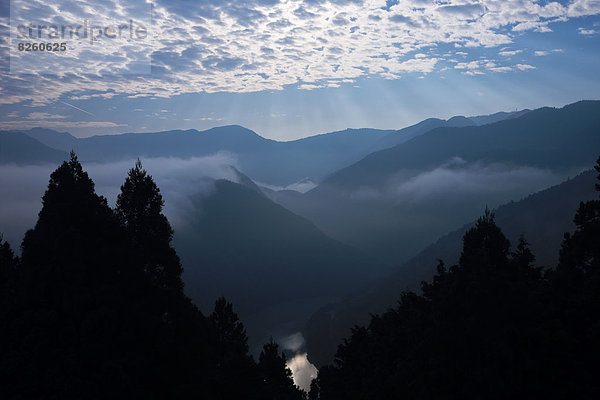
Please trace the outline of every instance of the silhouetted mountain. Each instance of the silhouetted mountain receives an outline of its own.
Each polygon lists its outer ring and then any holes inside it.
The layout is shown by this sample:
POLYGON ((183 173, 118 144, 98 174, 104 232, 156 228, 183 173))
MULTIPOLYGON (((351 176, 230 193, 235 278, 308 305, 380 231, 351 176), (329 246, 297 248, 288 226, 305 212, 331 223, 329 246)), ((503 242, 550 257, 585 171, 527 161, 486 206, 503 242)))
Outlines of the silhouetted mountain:
POLYGON ((395 147, 373 153, 358 162, 331 175, 315 188, 301 196, 288 196, 284 193, 270 194, 273 199, 293 211, 308 218, 329 236, 375 255, 389 263, 400 263, 407 260, 425 246, 451 229, 477 216, 477 212, 487 205, 493 208, 512 200, 516 200, 575 175, 593 162, 596 150, 600 145, 600 101, 583 101, 560 109, 544 108, 488 125, 457 128, 442 127, 431 130, 395 147))
POLYGON ((226 180, 216 180, 214 184, 214 191, 206 195, 197 195, 192 198, 195 211, 189 217, 189 223, 176 233, 176 246, 187 268, 184 273, 187 292, 201 308, 209 305, 218 295, 225 295, 237 305, 242 314, 256 311, 266 306, 303 297, 333 296, 347 294, 381 273, 374 268, 371 260, 350 247, 339 243, 323 234, 310 222, 278 205, 252 189, 226 180))
POLYGON ((54 130, 42 128, 34 128, 27 131, 22 131, 27 135, 52 148, 67 151, 73 150, 77 145, 78 139, 67 132, 59 132, 54 130))
POLYGON ((209 194, 199 194, 191 198, 193 211, 187 217, 188 223, 175 233, 175 245, 185 267, 186 292, 203 311, 217 298, 223 294, 235 304, 244 321, 248 321, 251 344, 264 341, 286 322, 300 329, 310 314, 327 302, 363 287, 383 274, 377 263, 359 252, 324 235, 312 223, 271 201, 252 187, 248 187, 225 180, 217 180, 209 194), (274 306, 288 305, 284 315, 274 306))
POLYGON ((456 116, 446 120, 435 118, 430 118, 408 127, 390 133, 377 142, 371 150, 376 151, 392 147, 408 141, 435 128, 444 127, 458 127, 478 125, 483 125, 522 115, 530 110, 524 110, 515 112, 501 112, 489 115, 470 117, 456 116))
MULTIPOLYGON (((456 263, 460 255, 461 241, 466 231, 474 226, 476 222, 472 222, 442 237, 414 257, 397 268, 393 274, 362 293, 346 298, 342 302, 325 307, 313 315, 306 329, 307 346, 311 361, 319 365, 330 363, 337 345, 349 334, 351 326, 367 323, 370 313, 381 313, 395 303, 402 291, 409 290, 418 291, 422 281, 430 280, 435 273, 438 260, 443 260, 448 266, 456 263)), ((558 252, 564 233, 573 230, 573 211, 580 202, 594 198, 597 194, 594 190, 595 172, 591 170, 583 173, 572 179, 558 185, 529 196, 521 201, 508 203, 495 210, 496 222, 512 243, 516 244, 521 233, 531 244, 531 248, 537 259, 537 265, 549 267, 555 266, 558 260, 558 252)))
POLYGON ((62 151, 51 148, 21 132, 15 132, 7 131, 5 132, 0 132, 0 164, 14 163, 22 165, 27 164, 57 163, 66 158, 67 153, 62 151))
POLYGON ((35 129, 25 132, 30 136, 54 148, 67 151, 74 149, 82 160, 100 162, 134 159, 138 157, 174 157, 185 158, 210 155, 219 152, 231 153, 236 158, 239 168, 257 180, 275 185, 288 185, 308 177, 315 179, 321 178, 330 173, 363 157, 375 141, 390 132, 371 129, 351 130, 326 134, 289 142, 279 142, 263 138, 251 130, 236 125, 213 128, 205 131, 189 130, 179 130, 151 133, 129 133, 117 135, 105 135, 76 139, 67 134, 44 129, 35 129))
MULTIPOLYGON (((317 135, 293 141, 279 142, 263 138, 251 130, 236 125, 213 128, 205 131, 189 130, 179 130, 151 133, 129 133, 117 135, 102 135, 78 139, 65 132, 58 132, 49 129, 37 128, 22 132, 52 148, 65 151, 76 150, 81 160, 100 162, 123 160, 130 160, 140 157, 175 157, 184 158, 209 155, 222 151, 234 154, 238 162, 238 167, 257 181, 273 185, 286 186, 305 179, 316 181, 321 180, 334 171, 347 166, 361 159, 371 152, 402 143, 433 128, 441 126, 461 126, 475 124, 470 119, 463 117, 455 117, 448 120, 429 119, 410 127, 398 130, 353 129, 317 135)), ((30 157, 24 162, 43 161, 30 157)), ((0 163, 5 162, 0 157, 0 163)))
POLYGON ((520 117, 482 126, 470 126, 459 128, 437 128, 417 137, 402 145, 373 153, 353 165, 343 169, 329 177, 313 191, 317 192, 330 187, 341 189, 356 187, 360 185, 376 186, 400 171, 409 171, 410 178, 410 171, 421 171, 439 166, 455 157, 459 157, 466 161, 508 162, 554 169, 578 167, 582 168, 593 163, 595 150, 600 146, 600 101, 583 101, 557 109, 547 107, 532 111, 520 117))
POLYGON ((134 159, 138 157, 174 157, 185 158, 210 155, 219 152, 232 153, 243 171, 259 181, 275 185, 288 185, 306 178, 318 179, 363 157, 377 140, 390 132, 370 129, 349 130, 320 135, 290 142, 278 142, 261 137, 251 130, 236 125, 213 128, 205 131, 189 130, 179 130, 151 133, 129 133, 117 135, 105 135, 76 139, 68 134, 45 129, 33 129, 24 133, 53 148, 66 151, 76 150, 82 160, 101 162, 134 159))
POLYGON ((517 118, 531 111, 531 110, 527 109, 511 112, 499 112, 492 114, 488 115, 484 115, 469 117, 467 118, 471 121, 476 125, 484 125, 493 123, 501 121, 507 119, 517 118))

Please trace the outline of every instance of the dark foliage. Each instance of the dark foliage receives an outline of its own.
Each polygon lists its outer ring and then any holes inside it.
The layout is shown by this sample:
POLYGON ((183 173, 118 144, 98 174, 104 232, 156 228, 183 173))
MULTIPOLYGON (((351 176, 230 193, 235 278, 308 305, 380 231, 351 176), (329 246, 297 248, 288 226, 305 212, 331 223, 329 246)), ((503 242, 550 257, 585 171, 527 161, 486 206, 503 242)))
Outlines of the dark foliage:
MULTIPOLYGON (((355 327, 350 338, 340 345, 333 365, 322 368, 311 386, 310 399, 380 399, 401 398, 424 399, 591 398, 600 396, 597 362, 600 356, 600 199, 580 203, 575 217, 576 232, 565 235, 557 268, 546 272, 534 266, 535 259, 523 237, 511 254, 509 242, 494 222, 494 215, 487 210, 474 227, 464 235, 462 253, 458 264, 447 269, 440 261, 437 274, 430 283, 423 283, 421 295, 410 292, 403 293, 397 307, 382 314, 373 316, 368 327, 355 327)), ((600 158, 596 170, 600 173, 600 158)))
POLYGON ((173 231, 167 219, 162 212, 164 201, 157 186, 150 175, 143 169, 139 158, 121 187, 121 192, 117 199, 115 213, 126 233, 136 254, 135 260, 141 270, 154 285, 162 289, 169 290, 182 291, 183 285, 181 278, 182 269, 180 261, 175 251, 170 245, 173 235, 173 231))
POLYGON ((292 372, 286 365, 286 358, 284 353, 279 353, 279 345, 272 340, 265 344, 259 357, 259 361, 258 365, 261 377, 266 387, 268 398, 274 400, 302 400, 306 395, 295 386, 292 377, 292 372))
POLYGON ((0 240, 0 399, 105 399, 109 398, 146 399, 208 398, 213 399, 272 398, 271 389, 261 381, 259 368, 249 355, 243 326, 225 299, 218 300, 213 314, 207 319, 183 293, 179 258, 170 244, 173 232, 162 211, 163 201, 156 185, 139 163, 131 170, 119 196, 116 210, 111 210, 105 199, 95 193, 93 183, 72 152, 71 158, 52 173, 36 226, 26 233, 22 246, 22 257, 18 259, 8 245, 0 240))

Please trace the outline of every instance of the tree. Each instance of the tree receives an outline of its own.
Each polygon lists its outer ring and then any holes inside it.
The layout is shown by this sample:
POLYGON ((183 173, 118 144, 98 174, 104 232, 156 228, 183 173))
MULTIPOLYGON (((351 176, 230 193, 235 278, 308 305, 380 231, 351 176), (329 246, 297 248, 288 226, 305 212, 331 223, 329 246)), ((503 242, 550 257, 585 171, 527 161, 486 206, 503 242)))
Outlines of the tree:
POLYGON ((263 397, 263 389, 256 365, 252 357, 248 355, 248 341, 245 329, 234 310, 231 303, 227 302, 225 298, 221 297, 215 303, 214 311, 209 315, 208 320, 212 327, 211 346, 214 368, 212 375, 212 385, 215 389, 214 398, 222 400, 243 398, 250 399, 263 397))
POLYGON ((173 231, 166 217, 162 212, 164 201, 159 189, 153 179, 142 166, 138 158, 134 168, 130 169, 117 200, 115 212, 135 250, 135 261, 146 276, 152 281, 154 285, 162 289, 182 292, 183 286, 181 275, 183 270, 179 258, 171 245, 173 231))
POLYGON ((14 293, 16 282, 18 259, 15 255, 8 242, 4 241, 2 235, 0 235, 0 309, 8 303, 14 297, 14 293))
POLYGON ((107 282, 115 278, 118 273, 120 256, 114 252, 119 252, 120 231, 105 198, 94 193, 94 184, 83 169, 74 152, 71 152, 69 162, 65 161, 51 174, 48 187, 42 199, 42 207, 35 227, 27 232, 22 243, 22 259, 31 283, 35 282, 46 285, 49 290, 61 291, 75 283, 107 282))
POLYGON ((14 317, 11 315, 14 310, 16 290, 18 283, 17 277, 18 271, 18 259, 14 254, 8 242, 4 241, 2 235, 0 235, 0 327, 0 354, 4 355, 8 354, 10 350, 7 346, 9 341, 8 338, 9 336, 7 330, 10 329, 8 322, 14 317))
POLYGON ((503 268, 506 263, 509 252, 510 243, 496 224, 494 218, 494 213, 490 211, 486 208, 484 215, 479 218, 475 226, 465 233, 463 240, 463 250, 460 257, 459 263, 461 267, 474 273, 483 268, 488 268, 492 270, 499 268, 503 268))
POLYGON ((269 342, 264 345, 259 358, 258 368, 264 384, 268 399, 277 400, 303 400, 304 393, 295 386, 292 377, 292 373, 286 364, 286 358, 284 353, 279 353, 279 345, 270 338, 269 342))
MULTIPOLYGON (((600 356, 600 199, 594 199, 585 202, 581 202, 574 216, 575 230, 572 234, 566 232, 560 251, 559 263, 556 270, 549 273, 553 291, 555 295, 552 300, 554 317, 562 322, 561 329, 562 339, 559 343, 564 355, 562 362, 566 376, 563 378, 578 383, 582 391, 578 397, 600 397, 600 383, 597 378, 597 361, 600 356)), ((600 156, 594 168, 598 173, 597 178, 600 182, 600 156)), ((600 184, 596 183, 595 188, 600 193, 600 184)))

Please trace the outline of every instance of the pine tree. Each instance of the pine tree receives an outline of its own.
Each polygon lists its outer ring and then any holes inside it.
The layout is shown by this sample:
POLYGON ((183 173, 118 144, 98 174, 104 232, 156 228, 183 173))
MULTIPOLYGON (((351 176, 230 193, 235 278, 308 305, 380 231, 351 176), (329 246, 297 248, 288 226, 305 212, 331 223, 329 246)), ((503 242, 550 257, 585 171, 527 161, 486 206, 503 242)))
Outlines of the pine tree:
POLYGON ((154 285, 162 289, 182 292, 183 286, 181 275, 183 270, 179 258, 171 245, 173 231, 166 217, 162 212, 164 201, 159 189, 153 179, 142 166, 138 158, 134 168, 130 169, 128 176, 121 188, 121 193, 118 195, 115 212, 135 250, 135 261, 147 278, 151 280, 154 285))
POLYGON ((264 345, 259 358, 258 366, 262 379, 264 383, 268 399, 277 400, 302 400, 304 393, 295 386, 292 377, 292 373, 286 364, 286 358, 284 353, 279 353, 279 345, 271 338, 269 342, 264 345))
POLYGON ((35 227, 27 232, 22 243, 22 258, 27 282, 33 285, 34 294, 60 296, 73 292, 72 288, 104 284, 110 284, 116 280, 122 266, 122 238, 119 227, 105 198, 96 194, 94 190, 94 183, 83 169, 74 152, 71 152, 69 161, 65 161, 51 174, 48 187, 42 199, 42 207, 35 227))
POLYGON ((9 243, 3 240, 2 234, 0 237, 0 309, 8 303, 8 302, 13 300, 16 283, 17 273, 18 257, 15 257, 14 253, 9 243))
MULTIPOLYGON (((581 392, 577 393, 577 397, 584 398, 600 397, 600 383, 595 372, 600 354, 600 199, 595 199, 581 202, 574 217, 575 228, 574 234, 566 233, 560 251, 559 263, 556 270, 549 274, 554 294, 551 300, 554 307, 554 318, 563 322, 558 332, 562 335, 554 338, 558 350, 562 352, 561 366, 564 373, 561 378, 573 383, 572 387, 580 388, 581 392)), ((600 156, 595 167, 598 181, 600 181, 600 156)), ((596 183, 595 188, 600 193, 600 184, 596 183)))
POLYGON ((474 273, 483 268, 495 269, 503 267, 506 263, 509 251, 510 244, 494 221, 494 213, 486 209, 483 216, 478 219, 476 226, 467 231, 463 238, 463 250, 461 254, 459 262, 460 266, 474 273))
POLYGON ((214 366, 212 383, 215 390, 214 398, 221 400, 237 399, 241 398, 250 399, 263 398, 263 389, 256 365, 252 357, 248 355, 248 340, 244 326, 234 311, 231 303, 227 302, 225 298, 221 297, 215 303, 214 311, 209 315, 208 319, 212 327, 211 349, 213 353, 214 366))

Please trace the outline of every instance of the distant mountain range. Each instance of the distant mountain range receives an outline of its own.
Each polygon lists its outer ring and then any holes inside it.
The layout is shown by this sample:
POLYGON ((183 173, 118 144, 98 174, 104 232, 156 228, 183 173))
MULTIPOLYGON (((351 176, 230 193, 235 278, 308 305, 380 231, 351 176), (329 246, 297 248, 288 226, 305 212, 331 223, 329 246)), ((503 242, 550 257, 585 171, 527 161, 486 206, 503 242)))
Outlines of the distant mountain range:
POLYGON ((487 206, 494 207, 558 183, 593 165, 600 148, 600 101, 582 101, 560 109, 543 108, 512 118, 481 126, 439 127, 417 136, 406 142, 387 149, 372 153, 355 163, 332 174, 316 187, 303 195, 287 192, 278 192, 270 194, 273 199, 293 211, 308 218, 327 234, 343 242, 356 246, 388 263, 398 264, 407 260, 427 245, 454 227, 474 218, 487 206))
POLYGON ((219 152, 231 152, 238 158, 238 167, 256 181, 277 186, 287 186, 303 179, 318 181, 337 170, 355 162, 372 152, 402 143, 435 127, 476 125, 501 118, 505 120, 528 110, 515 113, 499 113, 488 116, 470 117, 454 117, 448 120, 429 119, 401 130, 352 129, 313 136, 289 142, 279 142, 263 138, 251 130, 238 126, 224 126, 203 131, 191 130, 179 130, 151 133, 132 133, 76 138, 68 133, 39 128, 23 131, 11 131, 8 139, 8 132, 0 132, 0 143, 4 149, 0 154, 0 164, 11 162, 26 163, 42 163, 64 158, 63 154, 74 149, 82 161, 106 162, 144 157, 174 157, 185 158, 210 155, 219 152), (38 143, 28 142, 24 136, 35 139, 38 143), (25 151, 27 155, 17 156, 25 151))
MULTIPOLYGON (((343 301, 326 306, 313 315, 306 328, 307 348, 311 361, 317 365, 323 365, 331 362, 337 346, 344 338, 349 336, 351 327, 369 322, 370 314, 381 313, 394 306, 398 300, 402 291, 407 290, 420 291, 420 282, 430 280, 435 273, 438 260, 443 260, 448 267, 458 262, 462 246, 462 237, 467 230, 476 224, 473 221, 446 235, 427 247, 417 255, 397 268, 392 274, 366 290, 345 298, 343 301)), ((573 218, 579 202, 597 198, 598 194, 594 189, 597 174, 593 169, 558 185, 529 196, 521 201, 508 203, 495 210, 497 224, 514 246, 522 234, 530 244, 538 266, 554 267, 558 260, 558 251, 565 232, 572 232, 575 228, 573 218)))
POLYGON ((399 171, 408 171, 407 178, 416 172, 434 168, 457 156, 466 161, 505 162, 553 169, 589 166, 595 161, 595 151, 600 143, 598 132, 600 125, 600 101, 582 101, 560 109, 543 108, 532 111, 520 116, 481 126, 447 127, 438 127, 416 137, 402 145, 373 153, 356 163, 333 174, 325 180, 315 192, 326 191, 333 186, 337 191, 364 185, 375 186, 387 180, 399 171))
POLYGON ((29 164, 50 163, 58 163, 67 158, 67 153, 63 151, 52 148, 22 132, 15 132, 8 131, 0 133, 0 164, 4 164, 13 163, 23 165, 29 164))

